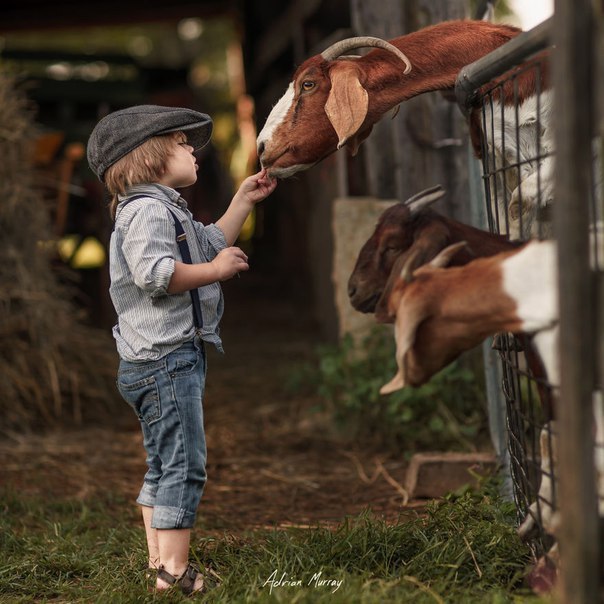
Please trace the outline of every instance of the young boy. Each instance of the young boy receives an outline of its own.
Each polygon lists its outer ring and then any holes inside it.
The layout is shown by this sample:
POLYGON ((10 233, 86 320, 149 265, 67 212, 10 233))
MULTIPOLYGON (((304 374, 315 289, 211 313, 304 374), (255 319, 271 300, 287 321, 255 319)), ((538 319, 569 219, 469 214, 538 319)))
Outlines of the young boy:
POLYGON ((110 209, 116 224, 110 242, 110 293, 118 318, 113 331, 120 359, 117 382, 122 397, 133 407, 141 423, 148 468, 137 502, 141 505, 149 552, 149 568, 157 568, 156 589, 166 589, 173 585, 188 595, 203 588, 203 577, 188 561, 191 528, 206 480, 206 452, 202 405, 206 370, 205 341, 222 351, 219 327, 224 305, 220 283, 249 268, 244 252, 233 245, 247 216, 255 204, 271 194, 277 184, 262 171, 244 180, 224 215, 214 224, 207 226, 195 221, 176 189, 196 183, 198 167, 193 153, 208 143, 213 128, 210 116, 189 109, 144 105, 113 112, 98 122, 89 139, 87 151, 90 166, 113 197, 110 209))

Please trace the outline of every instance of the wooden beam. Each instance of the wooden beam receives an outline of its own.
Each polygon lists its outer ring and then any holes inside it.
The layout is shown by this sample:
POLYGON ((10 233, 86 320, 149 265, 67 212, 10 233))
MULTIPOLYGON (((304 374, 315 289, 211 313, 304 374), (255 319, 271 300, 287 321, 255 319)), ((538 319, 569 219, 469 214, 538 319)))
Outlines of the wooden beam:
POLYGON ((281 56, 294 41, 296 35, 296 31, 304 21, 314 14, 321 4, 321 0, 294 0, 281 15, 274 20, 270 26, 262 35, 254 53, 254 66, 251 78, 254 80, 280 56, 281 56))
POLYGON ((227 14, 235 15, 238 9, 238 0, 179 0, 168 3, 162 0, 139 0, 131 2, 116 0, 77 2, 62 0, 51 2, 36 0, 10 0, 2 3, 0 23, 0 32, 40 30, 66 29, 76 27, 106 26, 122 24, 174 20, 190 17, 210 18, 227 14))
MULTIPOLYGON (((400 175, 400 162, 397 154, 398 148, 395 129, 386 117, 374 125, 371 136, 363 143, 366 151, 364 155, 368 180, 369 194, 381 199, 397 198, 401 199, 401 188, 398 182, 400 175)), ((388 40, 403 34, 405 29, 402 4, 397 0, 384 0, 379 3, 362 0, 350 0, 351 6, 351 19, 356 35, 368 35, 375 36, 388 40)))
POLYGON ((561 600, 567 604, 592 604, 599 601, 599 556, 598 519, 594 461, 594 424, 592 394, 595 385, 594 374, 595 337, 594 322, 594 290, 589 258, 589 202, 591 193, 593 105, 594 76, 592 69, 594 52, 591 2, 587 0, 556 0, 554 20, 554 39, 556 46, 553 64, 554 70, 556 128, 556 198, 554 208, 554 222, 559 254, 560 330, 560 354, 561 380, 559 412, 559 466, 560 478, 559 501, 561 524, 558 536, 561 555, 561 600))

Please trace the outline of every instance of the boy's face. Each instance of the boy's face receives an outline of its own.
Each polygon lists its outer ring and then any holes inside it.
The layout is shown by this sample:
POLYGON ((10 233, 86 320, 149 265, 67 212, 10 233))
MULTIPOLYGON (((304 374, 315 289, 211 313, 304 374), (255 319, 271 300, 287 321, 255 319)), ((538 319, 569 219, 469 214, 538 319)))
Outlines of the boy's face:
POLYGON ((196 159, 193 155, 193 147, 187 144, 185 135, 179 132, 174 141, 174 145, 166 161, 165 167, 165 171, 159 183, 175 188, 181 188, 189 186, 196 182, 198 166, 196 159))

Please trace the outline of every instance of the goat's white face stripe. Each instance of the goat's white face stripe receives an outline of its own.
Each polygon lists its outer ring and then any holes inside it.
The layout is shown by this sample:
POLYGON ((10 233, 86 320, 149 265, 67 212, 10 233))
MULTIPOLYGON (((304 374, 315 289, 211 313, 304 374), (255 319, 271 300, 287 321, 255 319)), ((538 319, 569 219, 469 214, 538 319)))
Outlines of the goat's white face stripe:
POLYGON ((267 143, 272 137, 275 130, 283 121, 293 103, 294 97, 294 85, 292 81, 285 93, 273 108, 270 113, 262 130, 258 136, 257 143, 267 143))

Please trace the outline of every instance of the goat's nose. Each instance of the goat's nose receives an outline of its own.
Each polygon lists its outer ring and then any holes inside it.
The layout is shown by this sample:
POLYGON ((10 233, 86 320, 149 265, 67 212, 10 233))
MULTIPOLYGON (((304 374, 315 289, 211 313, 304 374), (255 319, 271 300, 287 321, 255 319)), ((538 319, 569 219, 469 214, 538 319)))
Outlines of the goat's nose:
POLYGON ((353 284, 349 284, 348 287, 348 294, 351 299, 356 293, 356 286, 353 284))
POLYGON ((260 142, 259 141, 257 150, 259 158, 262 155, 265 149, 265 145, 264 142, 260 142))

